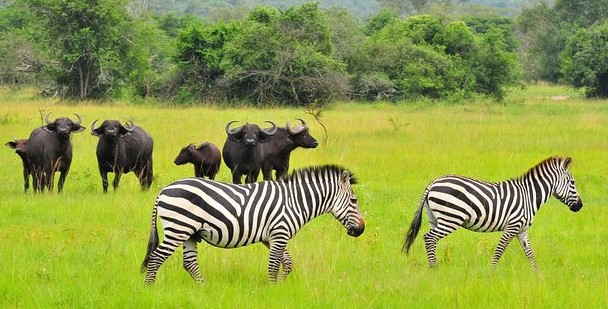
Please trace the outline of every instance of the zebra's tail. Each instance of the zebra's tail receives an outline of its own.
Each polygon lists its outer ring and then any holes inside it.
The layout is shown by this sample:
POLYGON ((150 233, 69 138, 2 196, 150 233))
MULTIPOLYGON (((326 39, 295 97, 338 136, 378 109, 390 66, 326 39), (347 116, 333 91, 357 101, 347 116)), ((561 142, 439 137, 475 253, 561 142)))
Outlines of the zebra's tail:
POLYGON ((147 252, 140 269, 142 273, 147 271, 149 260, 150 255, 158 246, 159 242, 158 238, 157 223, 157 213, 158 199, 157 199, 154 206, 152 216, 151 230, 147 247, 147 252))
POLYGON ((418 205, 415 215, 414 219, 413 219, 406 236, 404 240, 404 244, 401 251, 408 253, 411 246, 418 234, 421 226, 422 217, 422 213, 429 191, 428 187, 427 187, 418 205))

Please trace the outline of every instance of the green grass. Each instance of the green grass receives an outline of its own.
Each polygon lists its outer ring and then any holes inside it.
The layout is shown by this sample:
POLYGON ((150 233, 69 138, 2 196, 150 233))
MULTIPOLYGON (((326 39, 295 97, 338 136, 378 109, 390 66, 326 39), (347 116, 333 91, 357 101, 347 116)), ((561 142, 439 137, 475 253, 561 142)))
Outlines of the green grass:
MULTIPOLYGON (((152 204, 158 191, 169 182, 193 174, 191 166, 175 166, 172 161, 182 146, 192 142, 211 141, 221 147, 225 138, 224 125, 232 119, 260 123, 270 118, 280 124, 301 117, 311 125, 311 133, 323 142, 323 129, 301 109, 279 108, 257 110, 240 108, 191 107, 182 109, 121 104, 64 104, 55 100, 41 100, 26 92, 0 92, 0 132, 5 142, 15 137, 24 138, 41 122, 41 113, 52 111, 55 116, 79 113, 88 129, 73 136, 74 160, 62 194, 22 193, 21 161, 7 146, 0 155, 0 308, 187 308, 191 307, 254 308, 312 308, 345 307, 367 308, 508 307, 608 307, 606 202, 608 190, 605 151, 608 147, 608 104, 604 101, 587 101, 560 87, 531 87, 512 95, 504 105, 481 101, 464 104, 337 104, 325 110, 322 119, 328 130, 328 138, 315 150, 296 150, 292 156, 292 168, 329 163, 343 165, 356 173, 361 183, 355 187, 368 228, 360 238, 351 238, 334 219, 326 215, 308 224, 287 246, 294 260, 294 270, 284 283, 267 284, 267 250, 262 244, 227 251, 204 244, 199 245, 199 260, 206 284, 196 286, 181 265, 181 249, 168 260, 159 271, 156 286, 145 288, 139 269, 147 242, 152 204), (416 239, 409 257, 399 251, 423 189, 433 179, 444 174, 457 173, 494 182, 517 176, 550 155, 573 156, 572 171, 585 205, 576 215, 553 198, 540 210, 529 233, 541 271, 534 274, 517 242, 511 244, 495 269, 488 266, 500 233, 485 234, 459 230, 438 243, 439 268, 428 269, 422 237, 416 239), (124 175, 119 191, 101 194, 101 182, 96 169, 95 146, 98 139, 90 135, 90 124, 97 118, 130 119, 147 129, 155 139, 154 166, 156 179, 150 192, 140 192, 134 174, 124 175), (571 96, 565 100, 550 99, 554 94, 571 96)), ((229 181, 228 168, 222 166, 218 180, 229 181)))

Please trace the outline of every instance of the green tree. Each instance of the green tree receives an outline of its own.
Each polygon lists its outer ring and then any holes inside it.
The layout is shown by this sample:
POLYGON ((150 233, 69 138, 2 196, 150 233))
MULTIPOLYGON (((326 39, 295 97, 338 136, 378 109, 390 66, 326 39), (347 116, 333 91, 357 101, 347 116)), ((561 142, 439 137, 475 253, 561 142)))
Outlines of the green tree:
POLYGON ((517 17, 515 24, 515 31, 520 43, 519 53, 522 64, 526 69, 525 74, 525 79, 529 81, 539 80, 543 80, 556 83, 561 79, 560 62, 560 54, 565 45, 569 30, 569 26, 562 21, 557 13, 549 6, 545 2, 540 2, 529 8, 523 10, 521 14, 517 17))
POLYGON ((477 92, 490 95, 499 100, 503 99, 507 89, 509 87, 518 85, 521 78, 521 70, 518 63, 516 54, 508 51, 508 47, 503 30, 496 28, 490 28, 487 32, 482 35, 479 40, 478 49, 477 53, 472 61, 472 69, 476 77, 476 88, 477 92))
POLYGON ((259 12, 241 23, 241 31, 226 45, 224 58, 221 64, 226 73, 222 81, 223 86, 227 91, 231 99, 246 100, 259 104, 276 103, 285 103, 300 106, 315 102, 322 103, 344 92, 345 79, 343 73, 343 64, 332 57, 331 33, 324 16, 316 3, 308 3, 301 6, 293 7, 276 17, 259 21, 259 12))
POLYGON ((444 46, 433 44, 435 40, 444 35, 444 28, 439 21, 429 16, 416 16, 406 20, 397 20, 390 23, 369 38, 364 45, 364 55, 351 69, 354 76, 352 83, 353 90, 356 96, 365 100, 390 99, 388 100, 411 99, 420 97, 445 98, 466 89, 467 73, 463 66, 458 66, 457 58, 445 53, 444 46))
POLYGON ((574 25, 587 28, 597 22, 608 19, 608 0, 555 0, 553 8, 562 21, 574 25))
POLYGON ((192 21, 179 33, 176 44, 176 52, 173 60, 177 67, 177 71, 171 81, 171 87, 165 90, 169 92, 164 96, 175 97, 180 101, 203 100, 201 99, 217 100, 222 96, 221 89, 216 88, 218 80, 224 75, 224 69, 220 67, 224 57, 225 47, 241 29, 234 23, 227 24, 222 22, 215 24, 208 24, 200 22, 192 21))
POLYGON ((36 16, 42 24, 45 30, 40 39, 45 39, 52 52, 57 60, 57 64, 52 71, 55 80, 63 95, 70 97, 81 99, 106 97, 119 86, 130 73, 123 70, 125 64, 131 55, 133 38, 132 27, 129 17, 125 11, 125 0, 100 0, 96 1, 80 0, 69 1, 53 0, 22 0, 22 4, 36 16))
POLYGON ((562 55, 563 57, 562 68, 564 76, 564 81, 576 88, 583 88, 588 97, 595 97, 608 98, 608 20, 602 23, 594 25, 588 29, 579 29, 575 34, 570 37, 562 55))

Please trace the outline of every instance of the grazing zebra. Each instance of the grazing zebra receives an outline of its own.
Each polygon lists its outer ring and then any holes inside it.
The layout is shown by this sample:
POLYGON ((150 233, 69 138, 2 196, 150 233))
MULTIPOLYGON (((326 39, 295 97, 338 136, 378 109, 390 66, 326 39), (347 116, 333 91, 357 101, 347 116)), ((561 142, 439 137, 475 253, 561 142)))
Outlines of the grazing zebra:
POLYGON ((183 243, 183 265, 196 282, 203 282, 197 259, 197 242, 203 240, 212 245, 223 248, 234 248, 261 242, 269 249, 268 273, 270 282, 284 279, 291 271, 293 263, 286 249, 287 243, 305 223, 324 213, 331 213, 347 230, 348 235, 357 237, 363 233, 365 224, 360 212, 356 196, 351 185, 357 182, 350 172, 337 166, 329 165, 294 171, 290 176, 278 181, 269 181, 245 184, 228 184, 200 178, 189 178, 176 181, 165 187, 158 196, 153 209, 151 231, 146 255, 141 266, 141 272, 146 271, 145 284, 154 284, 157 271, 168 257, 183 243), (165 239, 159 244, 156 222, 158 215, 161 219, 165 239), (282 264, 282 274, 277 275, 282 264))
POLYGON ((454 175, 445 176, 435 180, 426 188, 405 239, 403 250, 408 252, 420 229, 422 212, 425 207, 431 228, 424 236, 429 265, 436 266, 437 262, 435 253, 437 242, 461 226, 472 231, 483 232, 503 231, 490 265, 496 265, 511 240, 516 236, 534 270, 538 270, 527 232, 533 221, 534 216, 541 206, 553 195, 574 212, 581 210, 583 204, 577 191, 573 177, 568 170, 572 162, 571 158, 551 157, 536 165, 520 177, 502 182, 492 183, 454 175))

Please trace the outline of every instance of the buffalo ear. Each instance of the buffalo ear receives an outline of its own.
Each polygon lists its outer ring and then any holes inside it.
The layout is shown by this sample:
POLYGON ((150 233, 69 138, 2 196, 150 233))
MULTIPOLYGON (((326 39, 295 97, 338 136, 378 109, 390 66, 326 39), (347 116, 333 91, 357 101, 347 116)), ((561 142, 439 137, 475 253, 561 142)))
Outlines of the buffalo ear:
POLYGON ((118 131, 119 135, 124 136, 129 134, 131 132, 127 130, 124 126, 125 125, 120 124, 119 126, 119 130, 118 131))
POLYGON ((228 138, 232 141, 240 143, 243 142, 243 134, 240 130, 239 132, 228 135, 228 138))
POLYGON ((52 124, 48 124, 44 126, 40 127, 44 130, 48 132, 52 132, 56 131, 56 126, 53 122, 52 124))
POLYGON ((15 149, 16 147, 16 142, 14 141, 10 141, 5 144, 5 145, 12 149, 15 149))
POLYGON ((273 137, 273 135, 270 135, 263 132, 260 132, 259 136, 258 134, 258 142, 263 143, 265 143, 271 141, 273 137))
POLYGON ((103 127, 99 127, 92 130, 91 134, 95 136, 99 136, 98 137, 103 135, 104 131, 104 127, 102 126, 103 127))
POLYGON ((78 124, 73 124, 72 126, 72 130, 71 132, 75 133, 83 131, 85 128, 85 127, 78 124))

